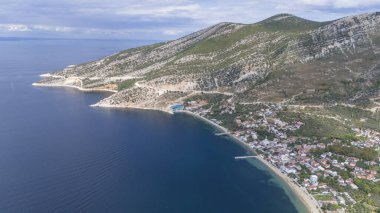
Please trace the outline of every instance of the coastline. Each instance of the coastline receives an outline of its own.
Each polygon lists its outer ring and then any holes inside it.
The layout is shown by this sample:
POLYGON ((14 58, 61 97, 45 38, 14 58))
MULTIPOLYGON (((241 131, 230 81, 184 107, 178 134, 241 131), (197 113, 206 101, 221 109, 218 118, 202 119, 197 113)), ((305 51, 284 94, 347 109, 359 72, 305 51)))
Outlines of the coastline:
MULTIPOLYGON (((136 106, 126 105, 120 105, 102 104, 96 103, 89 106, 91 107, 110 108, 120 108, 118 109, 127 108, 133 109, 150 110, 159 111, 171 114, 174 114, 168 109, 161 108, 147 107, 136 106)), ((32 83, 32 86, 41 87, 64 87, 76 89, 83 92, 105 92, 116 93, 119 91, 107 89, 94 89, 84 88, 77 86, 72 85, 54 84, 46 84, 36 83, 32 83)), ((39 75, 42 77, 50 76, 50 74, 41 74, 43 75, 39 75)))
POLYGON ((133 106, 129 105, 130 106, 124 105, 117 105, 105 104, 101 104, 95 103, 97 104, 93 104, 89 106, 91 107, 108 108, 113 109, 111 108, 118 109, 127 109, 125 108, 133 109, 148 110, 164 112, 167 113, 172 114, 174 113, 169 110, 167 110, 159 108, 154 108, 137 106, 133 106))
MULTIPOLYGON (((255 158, 259 161, 284 182, 303 205, 307 210, 309 212, 314 213, 318 213, 322 212, 315 204, 311 197, 307 192, 303 191, 301 187, 292 182, 290 178, 284 174, 277 168, 271 164, 259 155, 257 155, 254 151, 248 144, 244 142, 234 135, 230 133, 228 129, 204 117, 187 110, 183 110, 178 112, 187 114, 199 119, 211 125, 226 134, 231 138, 237 143, 242 146, 247 150, 255 154, 256 156, 255 158)), ((146 107, 126 105, 121 105, 101 104, 97 103, 89 106, 91 107, 112 108, 117 108, 121 109, 125 108, 145 110, 150 110, 159 111, 171 114, 175 114, 168 109, 150 107, 146 107)), ((118 92, 114 90, 102 89, 87 89, 76 86, 70 85, 53 84, 49 84, 33 83, 32 86, 45 87, 65 87, 77 89, 84 92, 110 92, 115 93, 118 92)))
POLYGON ((232 134, 230 133, 228 129, 204 117, 194 113, 190 111, 184 110, 183 110, 179 112, 182 113, 184 113, 195 117, 202 120, 207 123, 222 131, 222 132, 226 134, 237 142, 239 142, 240 145, 242 145, 250 151, 256 155, 258 155, 254 152, 255 151, 251 149, 247 143, 245 143, 238 138, 232 134))
POLYGON ((117 91, 116 90, 104 89, 94 89, 84 88, 77 86, 71 85, 53 84, 49 84, 33 83, 32 86, 43 87, 65 87, 72 88, 85 92, 108 92, 117 93, 117 91))
POLYGON ((302 203, 307 210, 309 212, 314 213, 318 213, 322 212, 321 209, 316 206, 315 201, 312 200, 314 199, 309 196, 313 196, 303 190, 300 186, 294 183, 288 176, 284 174, 277 168, 271 164, 262 157, 259 155, 257 155, 256 158, 258 160, 274 173, 276 176, 283 180, 283 181, 302 203))
POLYGON ((228 129, 217 124, 206 118, 192 112, 185 110, 181 111, 181 112, 195 117, 200 119, 213 126, 225 133, 235 141, 242 145, 249 150, 254 153, 255 153, 256 157, 255 158, 268 168, 275 175, 281 179, 297 197, 307 210, 308 212, 313 213, 318 213, 323 212, 316 205, 313 199, 310 194, 306 192, 299 186, 294 183, 289 177, 284 174, 277 168, 271 164, 266 160, 262 157, 256 153, 252 149, 249 145, 230 133, 228 129))

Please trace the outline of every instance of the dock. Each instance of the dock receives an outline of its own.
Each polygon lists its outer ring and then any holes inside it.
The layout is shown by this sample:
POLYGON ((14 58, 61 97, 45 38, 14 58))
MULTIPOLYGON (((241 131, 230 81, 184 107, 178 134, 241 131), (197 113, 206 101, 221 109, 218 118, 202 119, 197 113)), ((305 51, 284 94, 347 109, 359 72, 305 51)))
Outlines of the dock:
POLYGON ((224 132, 222 133, 215 133, 216 136, 221 136, 230 135, 230 133, 228 132, 224 132))
POLYGON ((246 159, 250 158, 254 158, 258 157, 253 155, 251 156, 239 156, 233 157, 236 159, 246 159))

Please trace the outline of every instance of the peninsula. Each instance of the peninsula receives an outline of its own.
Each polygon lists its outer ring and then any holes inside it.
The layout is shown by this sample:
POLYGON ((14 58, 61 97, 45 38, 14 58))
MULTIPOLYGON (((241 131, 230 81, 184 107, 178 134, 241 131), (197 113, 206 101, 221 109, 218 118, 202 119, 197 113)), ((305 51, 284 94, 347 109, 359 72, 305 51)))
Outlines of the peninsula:
POLYGON ((254 24, 220 23, 176 40, 126 50, 92 62, 70 66, 61 71, 46 74, 34 86, 67 86, 87 91, 102 90, 115 93, 93 105, 100 107, 125 107, 162 110, 168 112, 184 111, 203 118, 220 127, 258 154, 258 158, 284 179, 305 204, 311 212, 329 211, 366 212, 377 211, 380 207, 380 168, 378 151, 380 143, 380 12, 375 12, 341 18, 337 20, 325 22, 310 21, 290 14, 280 14, 254 24))

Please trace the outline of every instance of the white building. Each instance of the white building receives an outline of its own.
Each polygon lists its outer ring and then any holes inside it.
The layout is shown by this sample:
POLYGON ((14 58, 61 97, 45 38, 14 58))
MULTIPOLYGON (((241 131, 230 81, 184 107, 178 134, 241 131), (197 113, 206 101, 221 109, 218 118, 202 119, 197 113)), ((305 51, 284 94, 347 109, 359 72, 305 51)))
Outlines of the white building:
POLYGON ((314 175, 311 175, 310 177, 310 181, 312 185, 318 185, 318 176, 314 175))

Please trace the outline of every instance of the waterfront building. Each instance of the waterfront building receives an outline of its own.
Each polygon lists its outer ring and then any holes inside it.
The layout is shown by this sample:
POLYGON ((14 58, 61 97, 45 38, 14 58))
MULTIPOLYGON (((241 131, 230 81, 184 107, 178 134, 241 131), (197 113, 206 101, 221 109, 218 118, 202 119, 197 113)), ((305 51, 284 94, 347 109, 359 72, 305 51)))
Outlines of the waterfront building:
POLYGON ((175 104, 170 107, 173 112, 177 112, 183 110, 184 110, 184 105, 182 104, 175 104))

